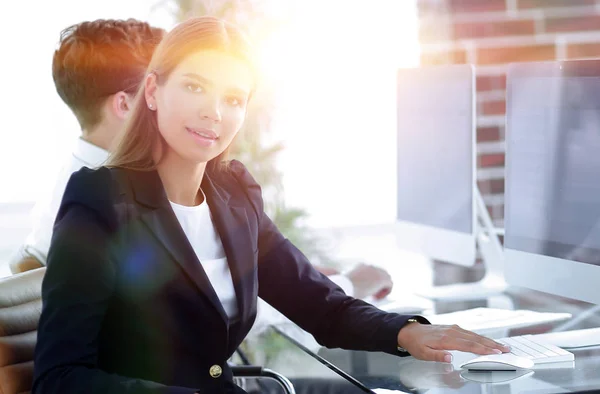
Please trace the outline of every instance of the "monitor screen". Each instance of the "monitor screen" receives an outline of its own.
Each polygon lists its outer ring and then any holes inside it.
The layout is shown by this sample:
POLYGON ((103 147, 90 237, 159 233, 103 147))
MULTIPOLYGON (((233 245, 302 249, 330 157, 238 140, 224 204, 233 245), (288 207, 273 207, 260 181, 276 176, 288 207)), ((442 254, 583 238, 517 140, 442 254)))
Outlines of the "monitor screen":
POLYGON ((507 113, 507 155, 505 208, 506 248, 589 264, 600 265, 600 62, 552 63, 518 69, 511 75, 507 99, 509 106, 507 113))
POLYGON ((397 143, 397 220, 468 234, 473 232, 474 223, 473 202, 474 172, 474 108, 473 99, 474 93, 473 70, 469 65, 400 69, 398 74, 397 115, 398 138, 397 143))

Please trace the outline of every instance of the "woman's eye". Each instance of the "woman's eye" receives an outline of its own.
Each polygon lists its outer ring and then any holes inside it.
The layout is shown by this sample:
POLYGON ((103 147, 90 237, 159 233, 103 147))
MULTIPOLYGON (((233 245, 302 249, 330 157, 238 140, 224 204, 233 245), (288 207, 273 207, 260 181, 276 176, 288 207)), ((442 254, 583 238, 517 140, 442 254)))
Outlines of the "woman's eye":
POLYGON ((200 85, 193 83, 189 83, 186 85, 188 90, 194 93, 199 93, 203 91, 203 89, 200 85))
POLYGON ((227 99, 227 103, 232 106, 236 106, 241 107, 244 105, 244 100, 238 97, 230 97, 228 98, 227 99))

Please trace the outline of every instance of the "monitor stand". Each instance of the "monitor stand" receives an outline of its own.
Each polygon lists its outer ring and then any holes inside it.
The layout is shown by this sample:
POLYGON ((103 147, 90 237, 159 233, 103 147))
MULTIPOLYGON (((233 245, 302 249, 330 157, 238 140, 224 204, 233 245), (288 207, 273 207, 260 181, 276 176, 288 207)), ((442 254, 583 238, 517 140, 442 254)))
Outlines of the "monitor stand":
POLYGON ((498 231, 494 228, 492 220, 478 188, 475 188, 476 211, 477 215, 476 242, 486 268, 486 272, 483 278, 477 282, 456 284, 432 287, 418 292, 418 295, 434 300, 449 301, 456 301, 482 299, 505 292, 507 285, 504 277, 503 248, 498 237, 498 231))

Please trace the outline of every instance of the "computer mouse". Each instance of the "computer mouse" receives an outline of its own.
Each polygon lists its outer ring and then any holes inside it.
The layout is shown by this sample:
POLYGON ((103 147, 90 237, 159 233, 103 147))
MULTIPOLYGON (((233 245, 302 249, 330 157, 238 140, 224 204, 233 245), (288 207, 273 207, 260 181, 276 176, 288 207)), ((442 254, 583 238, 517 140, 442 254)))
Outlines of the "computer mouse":
POLYGON ((461 365, 460 368, 469 370, 490 371, 505 371, 531 369, 534 367, 534 363, 531 359, 514 355, 515 354, 505 353, 503 354, 498 354, 481 356, 471 360, 461 365))

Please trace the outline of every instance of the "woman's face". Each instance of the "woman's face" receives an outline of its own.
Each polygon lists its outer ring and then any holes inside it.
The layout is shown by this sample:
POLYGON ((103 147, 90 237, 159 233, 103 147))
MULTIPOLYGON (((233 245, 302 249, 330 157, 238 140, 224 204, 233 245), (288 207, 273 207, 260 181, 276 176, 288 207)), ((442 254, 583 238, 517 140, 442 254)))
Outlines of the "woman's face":
POLYGON ((247 102, 254 82, 250 69, 243 61, 222 52, 207 50, 197 52, 187 57, 176 67, 165 81, 157 85, 155 74, 150 74, 146 81, 146 103, 156 110, 159 130, 171 150, 166 154, 175 154, 184 159, 197 163, 207 162, 222 153, 229 145, 241 127, 245 118, 247 102))

